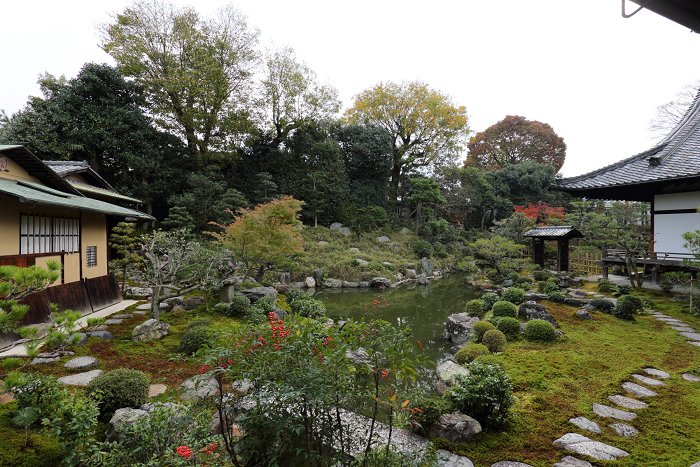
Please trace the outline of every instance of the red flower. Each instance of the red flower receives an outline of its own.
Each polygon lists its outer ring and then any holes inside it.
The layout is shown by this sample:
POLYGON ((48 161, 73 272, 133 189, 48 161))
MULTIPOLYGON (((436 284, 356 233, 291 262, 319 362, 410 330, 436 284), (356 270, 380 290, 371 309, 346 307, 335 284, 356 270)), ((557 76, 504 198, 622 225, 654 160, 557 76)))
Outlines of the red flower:
POLYGON ((182 456, 189 459, 192 454, 192 450, 189 447, 185 446, 181 446, 176 449, 177 453, 182 456))

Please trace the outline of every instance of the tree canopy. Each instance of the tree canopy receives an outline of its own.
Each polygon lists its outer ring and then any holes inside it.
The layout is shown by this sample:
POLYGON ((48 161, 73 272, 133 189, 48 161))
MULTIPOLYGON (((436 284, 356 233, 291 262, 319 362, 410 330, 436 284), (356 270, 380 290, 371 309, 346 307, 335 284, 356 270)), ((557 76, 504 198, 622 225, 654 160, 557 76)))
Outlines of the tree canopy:
POLYGON ((527 161, 533 161, 543 164, 551 164, 557 173, 565 163, 566 145, 561 137, 557 135, 549 124, 528 120, 520 116, 506 116, 503 120, 476 134, 468 144, 469 154, 465 165, 480 167, 488 170, 498 168, 502 168, 527 161))

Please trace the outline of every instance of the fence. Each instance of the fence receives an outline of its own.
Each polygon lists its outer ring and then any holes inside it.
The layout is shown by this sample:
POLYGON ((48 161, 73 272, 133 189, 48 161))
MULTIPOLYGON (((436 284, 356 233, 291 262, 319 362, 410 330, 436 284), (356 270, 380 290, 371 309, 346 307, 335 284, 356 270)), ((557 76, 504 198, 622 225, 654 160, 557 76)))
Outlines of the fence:
POLYGON ((580 251, 576 250, 569 253, 569 268, 571 272, 589 276, 594 275, 602 275, 602 266, 595 264, 596 261, 602 259, 602 251, 580 251))

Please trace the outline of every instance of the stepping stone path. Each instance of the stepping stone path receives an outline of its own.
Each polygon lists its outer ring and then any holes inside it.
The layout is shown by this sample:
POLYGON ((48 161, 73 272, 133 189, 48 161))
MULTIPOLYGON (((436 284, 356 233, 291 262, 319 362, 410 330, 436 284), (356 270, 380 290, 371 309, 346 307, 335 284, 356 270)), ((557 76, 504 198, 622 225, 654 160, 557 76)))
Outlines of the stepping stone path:
POLYGON ((141 310, 137 310, 133 312, 135 313, 133 314, 144 315, 148 314, 148 311, 141 310))
POLYGON ((116 324, 121 324, 123 320, 121 319, 107 319, 106 321, 105 319, 105 324, 109 325, 116 324))
POLYGON ((615 460, 630 454, 623 450, 591 439, 579 434, 573 433, 568 433, 553 442, 555 445, 576 453, 589 456, 599 460, 615 460))
POLYGON ((153 384, 149 386, 149 393, 147 397, 152 398, 164 393, 167 389, 167 386, 166 386, 162 384, 153 384))
POLYGON ((474 464, 468 458, 451 453, 445 450, 439 449, 441 450, 437 450, 437 462, 439 466, 446 467, 474 467, 474 464))
POLYGON ((657 393, 641 386, 637 384, 629 382, 622 383, 622 388, 631 393, 639 397, 647 397, 656 396, 657 393))
POLYGON ((68 385, 81 386, 86 386, 94 379, 99 376, 103 374, 103 370, 93 370, 86 372, 77 374, 58 378, 58 382, 68 385))
POLYGON ((700 341, 700 333, 692 332, 679 332, 680 335, 689 339, 693 340, 700 341))
POLYGON ((42 358, 38 357, 33 360, 30 364, 31 365, 36 365, 47 364, 55 362, 60 360, 60 357, 58 357, 42 358))
POLYGON ((666 372, 657 369, 651 368, 644 368, 644 372, 653 376, 660 377, 658 378, 666 379, 670 377, 670 374, 666 372))
POLYGON ((114 319, 127 319, 135 317, 133 316, 135 315, 128 313, 124 313, 126 314, 117 314, 111 315, 111 318, 114 319))
POLYGON ((102 331, 96 331, 89 333, 89 336, 99 338, 106 341, 110 341, 114 338, 111 332, 104 330, 100 330, 102 331))
POLYGON ((649 405, 647 403, 633 399, 620 395, 614 395, 612 396, 607 396, 610 400, 620 406, 631 409, 638 409, 645 408, 649 405))
POLYGON ((215 379, 211 378, 207 375, 197 375, 183 382, 180 387, 182 393, 180 397, 181 399, 188 400, 193 398, 206 397, 213 395, 218 391, 218 386, 215 379))
POLYGON ((503 461, 495 463, 490 466, 493 467, 534 467, 529 464, 521 463, 522 462, 504 461, 503 461))
POLYGON ((628 425, 621 423, 611 424, 610 427, 614 429, 620 436, 628 437, 636 435, 640 432, 632 427, 628 425))
POLYGON ((637 413, 623 411, 619 409, 613 408, 606 405, 599 404, 593 403, 592 408, 593 412, 602 417, 607 417, 616 418, 621 420, 630 421, 637 417, 637 413))
POLYGON ((569 456, 565 456, 562 461, 555 464, 551 467, 595 467, 594 465, 586 461, 582 460, 569 456))
POLYGON ((651 386, 666 386, 667 384, 663 382, 650 378, 637 374, 632 374, 632 377, 636 378, 636 379, 645 384, 651 386))
POLYGON ((691 333, 695 332, 695 329, 690 327, 676 326, 671 326, 671 328, 677 331, 686 332, 691 332, 691 333))
POLYGON ((151 305, 150 303, 147 303, 139 305, 135 308, 138 310, 149 310, 151 309, 151 305))
POLYGON ((85 357, 80 357, 74 358, 65 363, 64 367, 71 369, 84 369, 91 368, 100 364, 94 357, 87 356, 83 356, 85 357))
POLYGON ((601 429, 596 423, 591 421, 584 417, 576 417, 578 418, 573 418, 568 421, 582 429, 595 433, 601 433, 601 429))
POLYGON ((683 373, 681 376, 683 380, 688 381, 695 382, 699 382, 700 380, 700 378, 692 374, 688 373, 683 373))

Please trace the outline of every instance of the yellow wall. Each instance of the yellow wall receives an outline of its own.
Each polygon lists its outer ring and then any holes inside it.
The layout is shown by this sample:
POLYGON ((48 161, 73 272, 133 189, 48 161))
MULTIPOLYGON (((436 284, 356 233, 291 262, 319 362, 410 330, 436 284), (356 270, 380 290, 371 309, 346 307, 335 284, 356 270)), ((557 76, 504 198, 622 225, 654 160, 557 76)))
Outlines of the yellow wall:
POLYGON ((89 212, 83 212, 81 227, 81 251, 83 274, 83 278, 92 278, 107 275, 107 227, 106 216, 102 214, 89 212), (97 267, 87 268, 86 254, 88 246, 97 246, 97 267))
POLYGON ((20 253, 19 248, 20 243, 19 239, 20 229, 20 204, 18 200, 0 195, 0 256, 7 255, 16 255, 20 253))
MULTIPOLYGON (((55 256, 43 256, 35 258, 35 264, 48 270, 46 266, 47 261, 52 260, 58 261, 60 264, 61 260, 60 254, 55 256)), ((61 276, 50 286, 59 285, 63 282, 62 281, 61 276)), ((72 282, 72 281, 65 280, 65 275, 64 276, 63 283, 72 282)), ((65 268, 63 273, 65 274, 65 268)))
POLYGON ((63 277, 64 283, 74 282, 80 280, 80 255, 81 254, 77 253, 64 254, 64 264, 63 277))
POLYGON ((17 180, 21 180, 41 184, 41 182, 36 178, 28 174, 27 171, 14 162, 11 158, 4 154, 0 152, 0 158, 4 158, 7 159, 8 163, 7 171, 0 171, 0 177, 10 179, 17 180))

